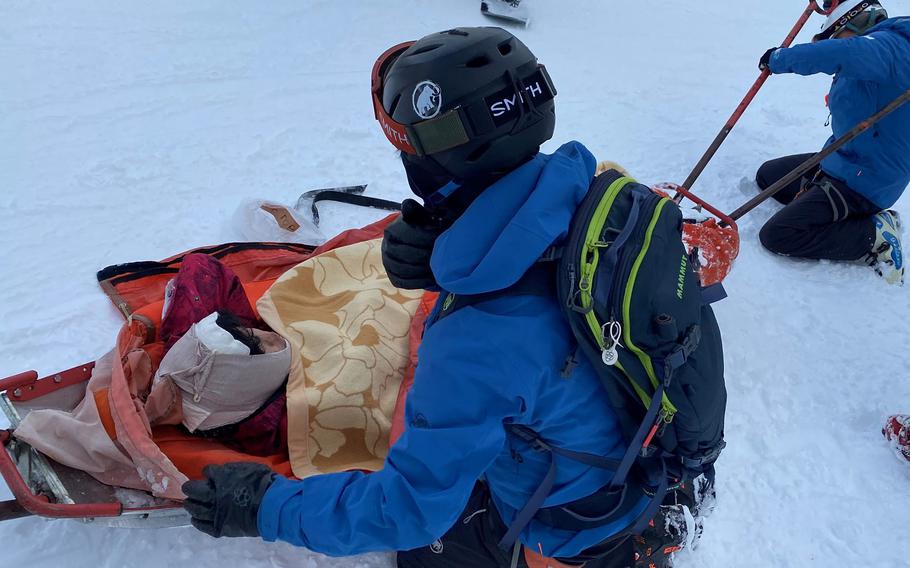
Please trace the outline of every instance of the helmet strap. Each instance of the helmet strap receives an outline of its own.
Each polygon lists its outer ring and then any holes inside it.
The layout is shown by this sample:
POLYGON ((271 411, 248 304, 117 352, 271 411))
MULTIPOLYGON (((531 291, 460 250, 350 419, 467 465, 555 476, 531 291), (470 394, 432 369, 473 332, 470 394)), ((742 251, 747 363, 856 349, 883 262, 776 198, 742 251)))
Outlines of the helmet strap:
POLYGON ((852 31, 858 35, 863 35, 873 27, 888 18, 886 10, 881 7, 875 7, 871 7, 867 13, 855 18, 845 26, 845 29, 852 31), (865 16, 865 20, 863 24, 859 25, 854 22, 863 16, 865 16))
POLYGON ((528 94, 527 86, 524 81, 511 70, 507 70, 505 75, 514 92, 518 94, 519 104, 517 105, 519 114, 509 135, 514 135, 524 129, 530 119, 536 112, 536 105, 534 102, 534 96, 528 94))

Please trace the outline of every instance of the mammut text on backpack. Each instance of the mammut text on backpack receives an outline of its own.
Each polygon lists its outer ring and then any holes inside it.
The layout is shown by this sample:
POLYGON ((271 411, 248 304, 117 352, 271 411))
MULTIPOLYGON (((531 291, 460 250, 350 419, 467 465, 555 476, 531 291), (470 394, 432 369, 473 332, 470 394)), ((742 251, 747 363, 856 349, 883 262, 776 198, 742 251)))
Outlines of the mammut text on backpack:
POLYGON ((680 268, 678 276, 677 295, 678 299, 682 300, 683 299, 685 280, 687 267, 688 265, 687 258, 684 254, 681 258, 680 268))

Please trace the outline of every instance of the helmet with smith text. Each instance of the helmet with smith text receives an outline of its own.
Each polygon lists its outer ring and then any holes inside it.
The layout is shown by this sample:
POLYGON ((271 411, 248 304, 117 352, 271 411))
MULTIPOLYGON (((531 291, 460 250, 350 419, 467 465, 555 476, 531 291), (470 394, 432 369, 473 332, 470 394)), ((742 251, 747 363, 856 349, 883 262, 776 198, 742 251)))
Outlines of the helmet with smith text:
POLYGON ((372 80, 374 112, 386 136, 401 152, 409 176, 424 180, 419 191, 412 180, 412 188, 424 198, 450 181, 460 183, 507 172, 536 154, 542 143, 552 137, 555 126, 554 98, 556 93, 546 69, 520 40, 505 30, 495 27, 455 28, 429 35, 415 42, 402 43, 384 52, 374 66, 372 80))

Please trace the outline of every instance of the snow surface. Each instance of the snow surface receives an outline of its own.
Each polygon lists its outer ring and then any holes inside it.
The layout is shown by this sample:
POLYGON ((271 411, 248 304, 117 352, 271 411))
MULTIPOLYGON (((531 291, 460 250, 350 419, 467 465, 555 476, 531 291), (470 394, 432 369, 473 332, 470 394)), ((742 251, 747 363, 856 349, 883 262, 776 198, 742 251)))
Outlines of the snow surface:
MULTIPOLYGON (((218 0, 32 2, 5 0, 0 11, 0 376, 34 368, 45 375, 106 353, 122 320, 95 283, 95 270, 114 263, 158 259, 192 247, 239 239, 229 220, 242 200, 253 197, 293 204, 302 190, 369 182, 369 194, 399 200, 409 195, 397 158, 374 121, 369 98, 369 73, 375 56, 394 43, 458 25, 484 25, 476 0, 410 0, 225 2, 218 0)), ((678 559, 678 567, 908 567, 906 540, 910 511, 910 465, 896 460, 878 432, 887 413, 910 409, 907 356, 910 289, 889 288, 866 267, 779 259, 759 249, 756 231, 777 205, 766 204, 742 221, 743 252, 727 284, 731 297, 716 307, 725 338, 728 389, 727 448, 718 465, 719 501, 697 550, 678 559)), ((796 0, 766 0, 760 5, 682 0, 637 0, 633 3, 528 0, 534 19, 529 30, 515 30, 547 66, 559 90, 556 144, 578 138, 603 159, 617 160, 644 182, 681 181, 755 78, 757 57, 783 38, 804 5, 796 0)), ((28 519, 1 524, 0 566, 160 566, 210 568, 221 566, 391 567, 389 554, 334 560, 289 546, 250 540, 213 540, 190 528, 159 530, 110 529, 68 521, 28 519)), ((722 209, 731 210, 755 191, 751 176, 766 158, 818 149, 826 137, 826 77, 773 76, 696 187, 722 209)), ((382 214, 325 204, 326 234, 372 221, 382 214)), ((805 42, 821 21, 816 15, 799 39, 805 42)), ((892 12, 908 13, 906 0, 891 0, 892 12)), ((910 219, 910 198, 897 205, 910 219)))

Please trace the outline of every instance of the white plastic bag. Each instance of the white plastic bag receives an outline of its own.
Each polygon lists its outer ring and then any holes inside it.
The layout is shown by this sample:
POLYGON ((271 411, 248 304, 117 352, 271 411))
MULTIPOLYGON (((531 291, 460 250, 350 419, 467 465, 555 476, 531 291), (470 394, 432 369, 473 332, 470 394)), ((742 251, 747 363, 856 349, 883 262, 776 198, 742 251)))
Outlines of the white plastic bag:
POLYGON ((243 236, 244 240, 258 242, 291 242, 312 245, 318 245, 324 242, 325 238, 316 226, 311 221, 291 207, 279 203, 262 200, 247 200, 239 206, 233 218, 233 223, 237 231, 243 236))

